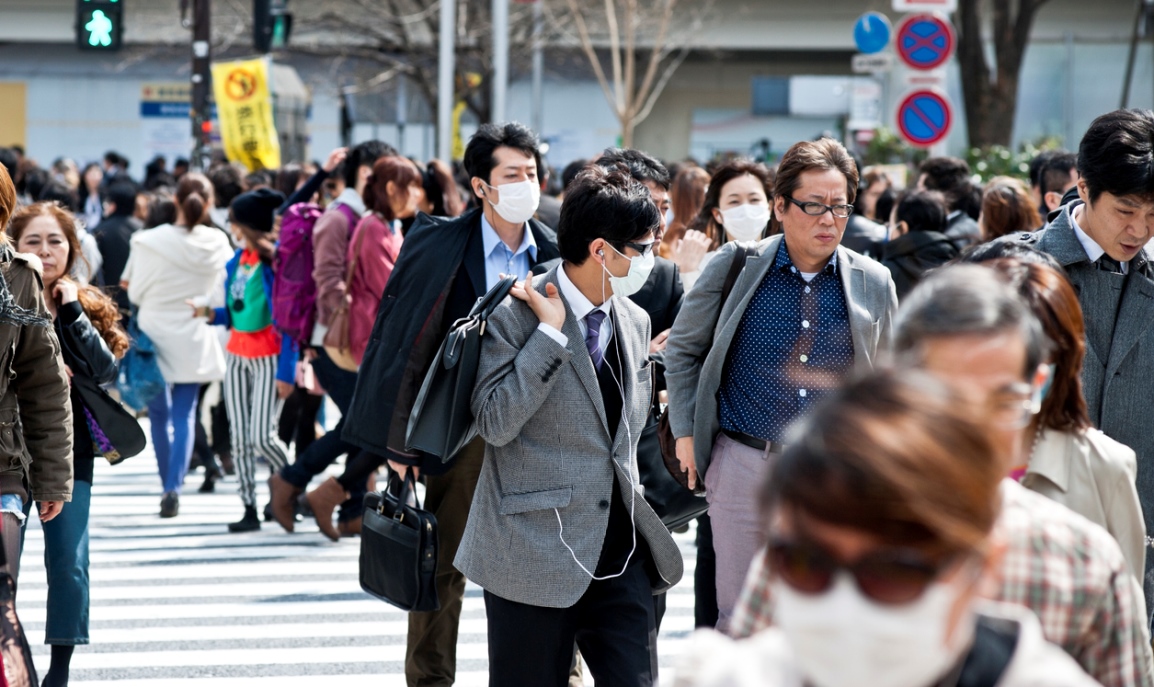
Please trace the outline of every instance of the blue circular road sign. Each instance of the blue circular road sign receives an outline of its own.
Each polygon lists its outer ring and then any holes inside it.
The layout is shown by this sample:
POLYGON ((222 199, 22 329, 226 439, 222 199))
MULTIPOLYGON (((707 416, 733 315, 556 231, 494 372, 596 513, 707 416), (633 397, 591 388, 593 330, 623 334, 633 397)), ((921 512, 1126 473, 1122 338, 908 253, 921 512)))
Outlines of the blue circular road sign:
POLYGON ((898 55, 906 65, 914 69, 931 70, 943 64, 951 58, 955 48, 955 37, 952 25, 941 17, 931 14, 912 15, 902 22, 897 31, 896 48, 898 55))
POLYGON ((943 94, 932 90, 916 90, 906 96, 898 107, 896 121, 900 133, 911 145, 927 147, 939 142, 948 135, 952 122, 952 112, 950 104, 943 94))
POLYGON ((889 19, 883 14, 876 12, 867 12, 857 19, 853 28, 853 32, 855 43, 859 51, 864 54, 875 54, 885 49, 890 41, 892 33, 892 27, 889 19))

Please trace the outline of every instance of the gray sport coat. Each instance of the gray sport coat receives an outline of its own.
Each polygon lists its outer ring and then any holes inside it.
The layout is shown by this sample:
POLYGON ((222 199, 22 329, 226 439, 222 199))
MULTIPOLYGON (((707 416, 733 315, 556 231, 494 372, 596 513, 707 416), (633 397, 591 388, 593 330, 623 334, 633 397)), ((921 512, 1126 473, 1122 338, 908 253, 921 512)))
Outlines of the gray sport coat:
MULTIPOLYGON (((750 255, 726 303, 720 303, 722 289, 735 255, 735 244, 727 243, 708 264, 686 299, 669 336, 665 357, 670 426, 675 437, 693 436, 698 475, 701 480, 709 466, 714 441, 720 430, 718 393, 728 352, 749 302, 774 263, 783 236, 777 235, 760 241, 754 255, 750 255)), ((892 321, 897 309, 896 291, 889 270, 875 261, 839 245, 837 249, 837 271, 844 290, 854 348, 855 370, 869 369, 877 362, 879 352, 888 352, 892 337, 892 321)))
POLYGON ((1154 258, 1148 247, 1130 263, 1130 275, 1124 280, 1116 317, 1112 307, 1095 298, 1097 269, 1091 262, 1074 231, 1069 213, 1081 203, 1073 203, 1064 207, 1052 223, 1037 232, 1010 236, 1000 240, 1019 242, 1050 254, 1063 266, 1078 295, 1088 333, 1095 327, 1112 327, 1113 334, 1106 350, 1097 349, 1088 335, 1082 375, 1083 390, 1091 421, 1109 437, 1134 449, 1137 455, 1137 488, 1143 508, 1147 533, 1154 532, 1154 439, 1150 414, 1154 399, 1154 314, 1154 282, 1146 275, 1154 274, 1149 264, 1154 258))
MULTIPOLYGON (((643 497, 635 451, 651 405, 652 371, 648 356, 650 325, 647 313, 624 297, 613 299, 613 332, 622 355, 623 417, 613 440, 610 436, 598 379, 578 324, 569 306, 562 331, 569 340, 564 348, 538 328, 539 321, 525 302, 509 298, 489 318, 483 337, 482 352, 472 404, 480 435, 486 443, 485 458, 455 565, 468 578, 490 592, 507 600, 544 607, 567 608, 578 602, 592 581, 573 556, 590 572, 595 571, 605 537, 615 475, 626 507, 633 507, 637 534, 648 544, 658 577, 653 586, 656 593, 678 583, 683 573, 683 558, 671 535, 643 497)), ((557 267, 533 280, 534 287, 543 294, 547 283, 557 284, 557 267)))

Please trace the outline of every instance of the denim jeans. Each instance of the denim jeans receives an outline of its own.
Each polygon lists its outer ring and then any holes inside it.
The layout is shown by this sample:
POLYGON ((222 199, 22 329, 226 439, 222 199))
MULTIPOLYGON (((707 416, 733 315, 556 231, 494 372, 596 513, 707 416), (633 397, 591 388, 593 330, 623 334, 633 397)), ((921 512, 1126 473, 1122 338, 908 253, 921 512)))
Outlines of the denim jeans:
POLYGON ((89 643, 89 537, 88 529, 92 486, 87 482, 76 480, 73 486, 72 501, 64 503, 62 511, 53 520, 42 523, 45 549, 44 556, 48 588, 46 608, 45 643, 55 645, 77 645, 89 643))
POLYGON ((164 493, 175 492, 179 493, 187 471, 193 447, 199 385, 194 383, 169 385, 165 393, 159 394, 148 405, 152 440, 164 493))

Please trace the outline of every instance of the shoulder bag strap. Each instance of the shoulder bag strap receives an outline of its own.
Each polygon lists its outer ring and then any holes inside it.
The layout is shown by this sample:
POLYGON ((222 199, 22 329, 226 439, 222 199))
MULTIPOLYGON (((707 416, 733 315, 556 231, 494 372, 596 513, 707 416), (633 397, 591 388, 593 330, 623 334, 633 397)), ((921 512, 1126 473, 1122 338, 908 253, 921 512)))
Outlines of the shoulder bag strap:
POLYGON ((738 278, 746 263, 749 254, 752 250, 745 244, 740 242, 736 244, 736 249, 733 261, 728 272, 724 283, 720 302, 720 306, 723 307, 733 289, 738 278))

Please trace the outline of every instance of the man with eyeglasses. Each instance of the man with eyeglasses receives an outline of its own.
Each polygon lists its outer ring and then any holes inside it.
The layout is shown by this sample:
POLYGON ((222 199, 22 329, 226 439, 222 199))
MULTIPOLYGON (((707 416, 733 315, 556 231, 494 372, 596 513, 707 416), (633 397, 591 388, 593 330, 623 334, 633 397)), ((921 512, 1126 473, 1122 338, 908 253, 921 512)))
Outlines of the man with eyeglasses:
MULTIPOLYGON (((1046 640, 1060 646, 1104 687, 1149 687, 1154 670, 1140 589, 1116 541, 1105 530, 1072 511, 1007 479, 1002 486, 1002 508, 994 538, 1006 549, 998 577, 985 592, 995 600, 1027 607, 1040 618, 1046 640)), ((1023 430, 1040 407, 1041 393, 1049 372, 1043 364, 1048 343, 1039 323, 1019 296, 990 269, 972 264, 941 269, 922 282, 905 300, 895 323, 895 358, 901 366, 919 368, 948 383, 981 411, 1007 475, 1021 461, 1023 430)), ((763 557, 759 557, 750 575, 730 632, 745 637, 771 624, 772 609, 763 557)))
POLYGON ((747 248, 751 251, 735 281, 729 281, 738 252, 734 241, 722 247, 690 291, 670 335, 666 355, 670 426, 676 439, 677 456, 692 488, 702 477, 713 523, 719 627, 724 629, 732 613, 747 570, 762 540, 757 494, 773 456, 781 454, 785 428, 843 380, 854 368, 868 369, 889 343, 897 298, 890 273, 878 263, 839 246, 859 183, 856 164, 842 145, 831 139, 796 143, 780 161, 773 208, 784 232, 747 248), (732 289, 723 303, 727 281, 732 289))

